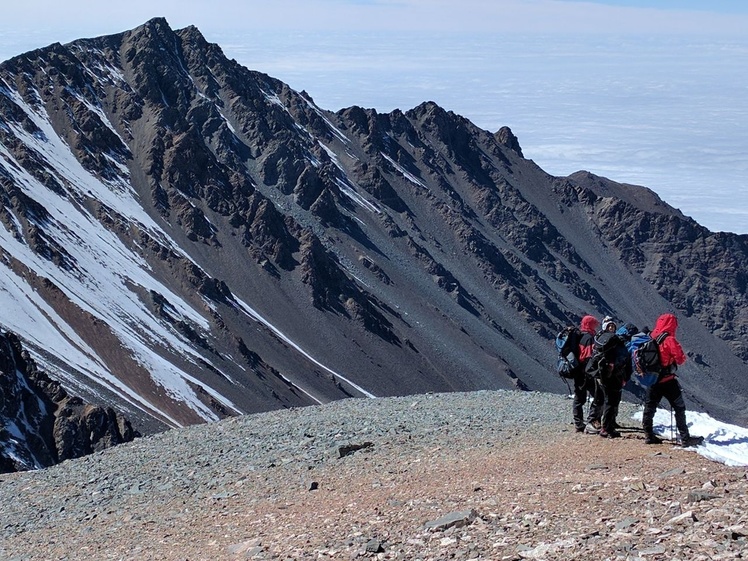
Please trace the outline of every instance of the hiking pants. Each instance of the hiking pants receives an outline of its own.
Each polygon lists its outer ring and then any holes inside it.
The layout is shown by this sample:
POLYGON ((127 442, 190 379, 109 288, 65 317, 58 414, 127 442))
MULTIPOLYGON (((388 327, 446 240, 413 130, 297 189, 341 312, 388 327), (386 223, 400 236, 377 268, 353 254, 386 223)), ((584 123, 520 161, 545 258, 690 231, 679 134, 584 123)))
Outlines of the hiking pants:
POLYGON ((622 381, 614 376, 610 379, 599 383, 604 393, 604 405, 602 411, 602 428, 608 433, 614 433, 616 430, 616 425, 618 410, 622 395, 622 381))
POLYGON ((681 440, 687 440, 690 435, 686 418, 686 407, 681 388, 676 377, 666 382, 657 383, 648 388, 645 400, 642 423, 645 434, 649 435, 653 434, 653 420, 657 409, 663 397, 668 401, 674 412, 676 424, 681 440))
POLYGON ((601 416, 604 399, 604 395, 600 386, 591 378, 587 376, 582 368, 577 374, 574 379, 573 418, 576 429, 583 429, 587 423, 600 420, 601 416), (585 420, 583 408, 589 394, 593 399, 589 409, 587 419, 585 420))

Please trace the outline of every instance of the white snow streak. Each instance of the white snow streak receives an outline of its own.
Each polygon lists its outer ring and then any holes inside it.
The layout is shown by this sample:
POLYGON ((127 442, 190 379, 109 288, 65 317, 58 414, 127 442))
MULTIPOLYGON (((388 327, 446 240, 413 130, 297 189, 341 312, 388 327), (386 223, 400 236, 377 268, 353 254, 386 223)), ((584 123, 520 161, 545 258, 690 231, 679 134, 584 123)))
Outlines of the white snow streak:
MULTIPOLYGON (((299 346, 255 310, 247 304, 239 299, 235 299, 242 311, 250 317, 267 327, 281 339, 312 362, 336 377, 346 382, 367 397, 372 398, 376 396, 337 372, 324 365, 299 346)), ((313 396, 301 388, 298 388, 318 403, 322 403, 319 399, 313 396)))
POLYGON ((321 142, 318 143, 325 151, 344 177, 345 180, 336 177, 336 183, 341 190, 341 192, 347 196, 357 204, 367 210, 379 214, 382 212, 372 203, 359 194, 352 185, 345 171, 335 153, 321 142))
POLYGON ((302 98, 307 104, 319 117, 323 119, 335 136, 346 145, 350 145, 350 140, 330 121, 318 107, 306 98, 302 96, 302 98))
POLYGON ((67 91, 87 107, 92 112, 96 114, 99 118, 115 136, 119 139, 123 146, 127 144, 117 131, 106 115, 100 107, 94 105, 83 96, 70 88, 67 88, 67 91))
POLYGON ((381 212, 377 207, 359 194, 347 183, 340 178, 336 178, 336 183, 342 192, 361 207, 376 214, 380 214, 381 212))
POLYGON ((379 153, 389 162, 393 165, 393 167, 407 179, 413 183, 425 189, 428 187, 420 180, 401 166, 390 157, 383 152, 379 153))

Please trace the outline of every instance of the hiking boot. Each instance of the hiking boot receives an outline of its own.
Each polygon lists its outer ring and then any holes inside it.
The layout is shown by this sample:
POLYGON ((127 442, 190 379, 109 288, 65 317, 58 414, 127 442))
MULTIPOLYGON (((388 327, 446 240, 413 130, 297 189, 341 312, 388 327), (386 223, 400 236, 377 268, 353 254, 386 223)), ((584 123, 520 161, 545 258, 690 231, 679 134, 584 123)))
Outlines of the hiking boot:
POLYGON ((653 434, 647 434, 645 437, 645 444, 662 444, 663 440, 653 434))
POLYGON ((599 431, 599 436, 612 439, 621 437, 621 433, 615 430, 609 431, 605 431, 607 430, 603 429, 599 431))
POLYGON ((583 431, 587 434, 599 434, 600 430, 600 427, 595 427, 593 423, 588 423, 583 431))
POLYGON ((689 436, 681 439, 680 446, 685 448, 694 446, 698 446, 702 444, 704 440, 704 437, 698 436, 689 436))
POLYGON ((585 432, 585 426, 575 426, 575 430, 577 433, 581 433, 585 432))

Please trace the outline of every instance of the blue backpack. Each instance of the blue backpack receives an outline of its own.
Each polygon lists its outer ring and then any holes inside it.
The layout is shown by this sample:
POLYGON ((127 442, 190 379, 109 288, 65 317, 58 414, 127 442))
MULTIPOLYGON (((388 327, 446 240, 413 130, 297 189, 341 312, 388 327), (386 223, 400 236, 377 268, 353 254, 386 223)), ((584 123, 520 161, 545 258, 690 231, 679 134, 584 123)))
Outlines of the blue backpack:
POLYGON ((668 335, 665 331, 654 340, 648 333, 638 333, 632 336, 628 344, 628 349, 631 355, 632 371, 632 379, 640 386, 647 388, 655 384, 658 380, 662 372, 662 365, 660 359, 659 346, 668 335))
POLYGON ((622 339, 627 343, 630 341, 631 337, 638 333, 639 329, 632 323, 628 323, 620 327, 619 327, 615 333, 618 336, 622 339))

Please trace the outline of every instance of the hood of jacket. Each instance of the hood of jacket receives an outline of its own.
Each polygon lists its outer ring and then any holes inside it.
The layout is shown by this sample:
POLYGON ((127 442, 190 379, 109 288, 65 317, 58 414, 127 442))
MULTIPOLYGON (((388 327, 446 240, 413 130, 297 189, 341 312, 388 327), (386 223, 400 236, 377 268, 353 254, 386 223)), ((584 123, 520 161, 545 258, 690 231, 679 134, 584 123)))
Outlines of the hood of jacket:
POLYGON ((580 323, 580 330, 591 335, 595 335, 600 324, 600 322, 595 317, 590 315, 585 315, 582 319, 580 323))
POLYGON ((670 313, 666 313, 659 317, 651 334, 654 339, 661 333, 666 332, 671 336, 675 336, 678 323, 676 316, 670 313))

